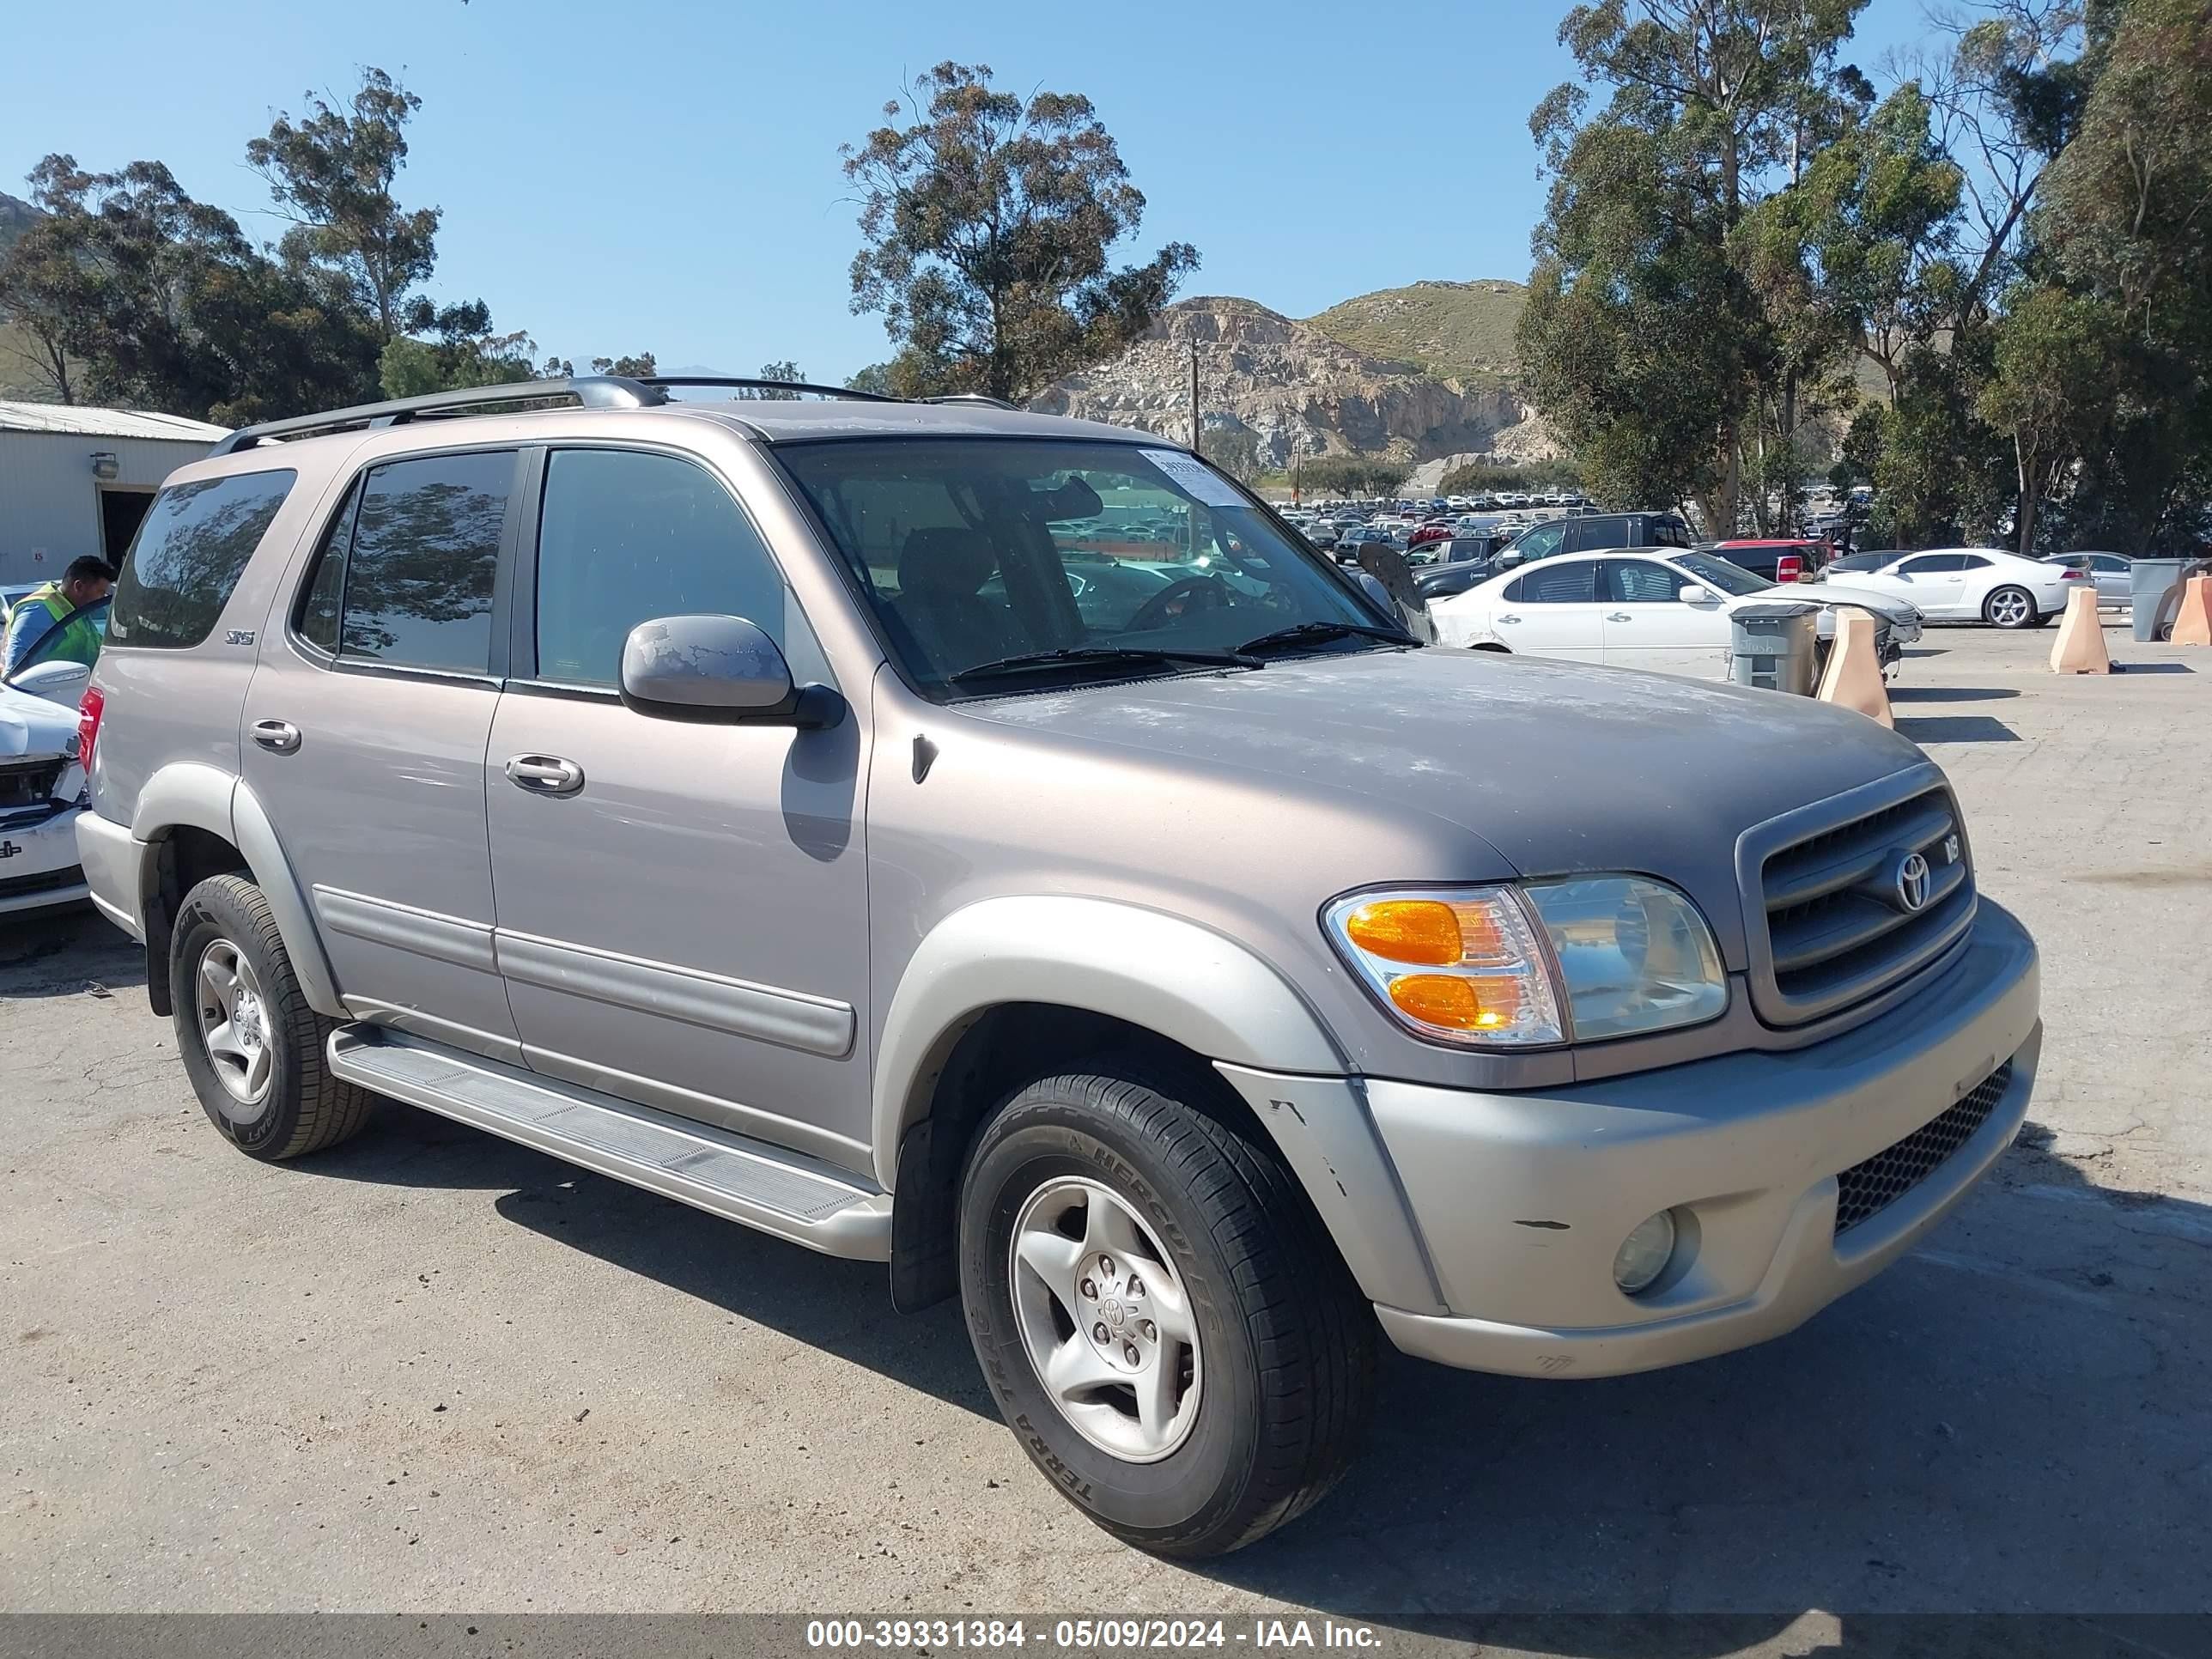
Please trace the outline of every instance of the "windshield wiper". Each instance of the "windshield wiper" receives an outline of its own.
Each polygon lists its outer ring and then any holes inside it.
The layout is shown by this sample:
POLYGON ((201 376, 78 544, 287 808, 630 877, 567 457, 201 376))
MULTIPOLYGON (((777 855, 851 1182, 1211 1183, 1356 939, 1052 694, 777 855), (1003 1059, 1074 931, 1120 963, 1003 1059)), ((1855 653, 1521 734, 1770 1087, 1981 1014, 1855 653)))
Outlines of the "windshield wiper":
POLYGON ((1411 635, 1382 627, 1335 621, 1310 621, 1283 628, 1249 640, 1236 647, 1238 652, 1249 653, 1271 649, 1352 636, 1369 637, 1397 645, 1413 645, 1419 643, 1411 635))
POLYGON ((1085 646, 1018 653, 957 671, 946 678, 953 683, 1066 668, 1126 666, 1134 668, 1187 664, 1254 668, 1264 665, 1260 659, 1240 651, 1192 650, 1112 646, 1085 646))

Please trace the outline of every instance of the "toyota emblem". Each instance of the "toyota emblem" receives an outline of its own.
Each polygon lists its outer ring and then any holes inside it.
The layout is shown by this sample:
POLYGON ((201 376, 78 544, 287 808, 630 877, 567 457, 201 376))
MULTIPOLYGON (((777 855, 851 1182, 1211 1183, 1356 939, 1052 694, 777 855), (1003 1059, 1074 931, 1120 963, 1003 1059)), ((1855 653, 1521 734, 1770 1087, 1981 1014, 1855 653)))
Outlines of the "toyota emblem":
POLYGON ((1913 852, 1906 854, 1896 868, 1895 886, 1898 900, 1902 909, 1908 914, 1919 911, 1927 902, 1931 871, 1929 863, 1920 853, 1913 852))

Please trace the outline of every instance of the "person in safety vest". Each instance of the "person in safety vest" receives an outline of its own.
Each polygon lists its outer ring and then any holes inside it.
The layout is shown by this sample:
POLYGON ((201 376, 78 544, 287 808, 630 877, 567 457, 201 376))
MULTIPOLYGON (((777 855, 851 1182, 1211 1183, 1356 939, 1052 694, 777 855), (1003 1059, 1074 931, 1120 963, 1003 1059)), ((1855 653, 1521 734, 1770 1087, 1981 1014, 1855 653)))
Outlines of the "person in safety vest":
POLYGON ((97 556, 85 556, 72 561, 58 581, 48 582, 22 599, 10 614, 3 647, 0 647, 0 681, 11 678, 29 661, 38 647, 47 647, 40 655, 41 661, 64 660, 92 664, 99 654, 102 635, 84 611, 108 596, 117 575, 114 569, 97 556), (58 639, 52 637, 57 629, 63 630, 58 639))

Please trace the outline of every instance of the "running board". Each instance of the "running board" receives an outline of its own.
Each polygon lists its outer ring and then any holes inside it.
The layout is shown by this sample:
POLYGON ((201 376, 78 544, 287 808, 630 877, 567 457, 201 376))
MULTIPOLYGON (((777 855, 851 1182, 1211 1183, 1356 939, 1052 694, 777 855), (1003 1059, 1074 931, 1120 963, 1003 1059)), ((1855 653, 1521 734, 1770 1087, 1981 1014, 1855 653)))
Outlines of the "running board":
POLYGON ((402 1033, 354 1024, 331 1034, 327 1055, 332 1073, 349 1082, 550 1154, 556 1158, 832 1255, 866 1261, 889 1261, 891 1219, 890 1195, 800 1154, 402 1033))

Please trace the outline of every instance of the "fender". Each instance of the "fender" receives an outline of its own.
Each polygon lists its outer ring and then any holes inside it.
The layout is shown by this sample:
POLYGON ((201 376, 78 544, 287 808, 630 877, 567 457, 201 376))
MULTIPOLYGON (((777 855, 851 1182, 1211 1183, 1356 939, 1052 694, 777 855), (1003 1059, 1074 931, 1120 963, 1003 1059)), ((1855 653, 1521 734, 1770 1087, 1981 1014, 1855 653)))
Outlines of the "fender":
POLYGON ((1043 896, 987 899, 951 914, 930 931, 906 967, 889 1009, 875 1057, 872 1124, 878 1182, 892 1190, 902 1137, 924 1115, 939 1071, 957 1037, 981 1012, 1005 1003, 1042 1002, 1106 1013, 1172 1040, 1211 1061, 1248 1100, 1304 1187, 1365 1293, 1401 1305, 1442 1306, 1400 1187, 1341 1051, 1321 1019, 1281 974, 1235 941, 1189 921, 1115 901, 1043 896))
POLYGON ((270 906, 302 992, 312 1007, 329 1018, 349 1018, 304 896, 267 814, 249 786, 218 768, 198 763, 175 763, 159 769, 139 790, 131 825, 132 838, 148 850, 141 854, 142 915, 154 868, 152 846, 171 830, 186 824, 219 836, 240 850, 270 906))

